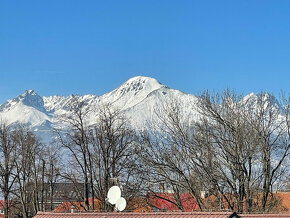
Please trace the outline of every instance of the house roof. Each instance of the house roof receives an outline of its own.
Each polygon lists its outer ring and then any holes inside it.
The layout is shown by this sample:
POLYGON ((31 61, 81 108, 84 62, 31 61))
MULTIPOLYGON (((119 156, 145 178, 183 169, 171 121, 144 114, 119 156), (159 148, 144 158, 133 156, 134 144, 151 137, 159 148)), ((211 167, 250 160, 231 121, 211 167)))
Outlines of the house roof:
MULTIPOLYGON (((174 197, 172 193, 158 193, 154 195, 152 194, 148 194, 147 199, 143 198, 138 198, 128 201, 127 206, 125 212, 154 212, 151 210, 155 208, 161 211, 179 211, 176 205, 164 199, 168 199, 174 202, 174 197)), ((190 194, 186 193, 180 195, 181 202, 185 212, 197 211, 199 210, 195 200, 190 194)), ((63 213, 70 212, 72 204, 75 208, 75 211, 85 212, 84 208, 81 202, 64 202, 55 209, 54 212, 63 213)), ((281 192, 279 193, 274 193, 274 195, 281 198, 282 204, 281 210, 273 211, 279 213, 290 213, 290 192, 281 192)), ((100 202, 95 198, 95 206, 94 210, 100 212, 100 202)), ((89 202, 91 206, 91 199, 90 197, 89 202)))
MULTIPOLYGON (((132 199, 129 201, 127 203, 126 211, 133 212, 138 212, 136 213, 145 212, 151 212, 153 211, 149 205, 148 204, 146 199, 142 198, 134 198, 136 199, 132 199)), ((72 207, 73 207, 75 211, 81 212, 85 212, 84 202, 64 202, 61 204, 53 210, 53 212, 60 213, 66 213, 70 212, 72 207)), ((99 199, 95 199, 94 202, 94 211, 99 211, 100 213, 101 208, 99 199)), ((92 198, 89 198, 89 204, 91 207, 92 203, 92 198)), ((90 208, 91 210, 93 209, 91 208, 90 208)))
POLYGON ((240 214, 238 215, 242 218, 250 217, 248 218, 263 218, 261 217, 270 218, 278 218, 276 217, 283 218, 290 218, 290 214, 284 214, 280 213, 282 214, 240 214))
MULTIPOLYGON (((162 211, 176 211, 180 210, 174 204, 164 199, 167 199, 173 202, 175 202, 174 197, 172 193, 157 193, 153 194, 148 194, 148 201, 149 205, 162 211)), ((279 200, 281 200, 281 205, 274 211, 271 212, 275 213, 286 213, 290 214, 290 192, 276 192, 272 194, 275 197, 279 200)), ((180 198, 183 208, 185 212, 198 211, 199 209, 197 204, 195 200, 190 193, 183 193, 181 195, 180 193, 180 198)), ((209 202, 215 198, 214 196, 210 196, 204 200, 209 200, 209 202)), ((228 205, 227 207, 227 203, 224 198, 223 200, 225 205, 225 209, 229 209, 228 205)), ((212 204, 207 206, 213 210, 217 210, 217 208, 214 208, 212 204)), ((262 193, 259 194, 262 195, 262 193)))
POLYGON ((48 213, 42 212, 44 213, 39 213, 34 217, 37 218, 69 218, 71 217, 88 218, 131 218, 129 217, 136 218, 169 218, 219 218, 223 218, 227 217, 232 213, 226 212, 190 212, 192 213, 186 212, 173 212, 151 213, 115 213, 117 212, 109 213, 48 213))
MULTIPOLYGON (((152 206, 159 209, 159 210, 174 211, 178 211, 179 209, 177 206, 170 202, 164 199, 167 199, 175 203, 174 196, 172 193, 156 193, 153 195, 154 194, 149 194, 148 197, 148 203, 152 206)), ((183 207, 184 211, 188 212, 196 210, 198 210, 198 207, 196 202, 192 195, 188 193, 181 193, 180 196, 181 203, 183 207)))
POLYGON ((290 213, 290 192, 278 192, 273 194, 281 198, 282 202, 282 206, 284 206, 287 210, 288 208, 288 213, 290 213))
MULTIPOLYGON (((227 218, 233 213, 229 212, 173 212, 151 213, 118 213, 114 212, 110 213, 56 213, 42 212, 38 212, 35 218, 69 218, 73 217, 82 218, 134 218, 227 218)), ((246 217, 253 218, 260 218, 264 217, 269 218, 290 218, 290 214, 241 214, 243 215, 238 215, 242 218, 246 217)))
MULTIPOLYGON (((71 211, 72 207, 73 207, 75 211, 81 212, 85 212, 85 209, 84 202, 63 202, 63 203, 57 206, 53 211, 53 212, 60 213, 67 213, 71 211)), ((100 201, 98 199, 94 199, 94 209, 90 208, 90 210, 94 210, 96 211, 100 209, 100 201)), ((92 198, 89 198, 88 201, 91 208, 92 205, 92 198)))

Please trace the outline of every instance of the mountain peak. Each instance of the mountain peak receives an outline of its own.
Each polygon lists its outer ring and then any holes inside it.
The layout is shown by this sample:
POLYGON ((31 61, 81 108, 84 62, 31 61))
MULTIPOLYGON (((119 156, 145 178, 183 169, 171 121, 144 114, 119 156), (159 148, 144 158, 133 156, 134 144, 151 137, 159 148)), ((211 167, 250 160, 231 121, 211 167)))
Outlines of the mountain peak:
POLYGON ((255 94, 252 92, 244 97, 241 101, 242 104, 249 107, 256 107, 257 104, 261 104, 261 102, 264 106, 266 109, 266 107, 271 105, 277 108, 281 108, 282 107, 275 96, 267 92, 261 92, 257 94, 255 94))
POLYGON ((21 103, 27 106, 33 107, 43 112, 45 111, 44 106, 43 108, 44 104, 42 97, 39 96, 35 91, 31 89, 32 90, 27 90, 22 94, 18 96, 11 100, 9 100, 0 107, 0 111, 8 110, 20 103, 21 103))
POLYGON ((131 78, 125 82, 117 88, 111 92, 104 95, 104 96, 101 97, 108 100, 111 102, 119 102, 121 109, 123 109, 134 106, 140 102, 144 99, 152 92, 163 87, 165 87, 155 79, 153 78, 141 76, 137 76, 132 78, 131 78))
POLYGON ((133 77, 127 80, 125 83, 128 83, 141 82, 155 84, 161 85, 161 83, 154 78, 143 76, 136 76, 134 77, 133 77))
POLYGON ((25 105, 34 107, 38 109, 42 110, 43 108, 44 103, 42 97, 41 97, 33 90, 26 90, 23 94, 19 96, 19 98, 25 105))
POLYGON ((119 87, 116 89, 119 90, 122 92, 135 92, 135 95, 138 91, 139 92, 142 90, 152 91, 157 89, 163 86, 162 84, 155 79, 150 77, 138 76, 131 78, 124 83, 119 87))
POLYGON ((36 96, 38 95, 34 90, 30 89, 31 90, 27 90, 20 96, 25 96, 29 95, 36 96))

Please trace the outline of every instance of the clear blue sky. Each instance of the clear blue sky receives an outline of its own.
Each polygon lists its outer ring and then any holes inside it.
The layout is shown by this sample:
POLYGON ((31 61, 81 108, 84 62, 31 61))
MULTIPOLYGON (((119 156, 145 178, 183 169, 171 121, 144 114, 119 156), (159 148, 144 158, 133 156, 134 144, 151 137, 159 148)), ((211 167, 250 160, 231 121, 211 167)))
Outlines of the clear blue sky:
POLYGON ((228 87, 242 93, 267 91, 277 95, 281 90, 290 93, 290 0, 269 1, 265 0, 175 0, 72 0, 10 0, 0 2, 0 103, 21 93, 28 89, 35 89, 41 96, 79 94, 94 94, 101 95, 113 89, 131 77, 141 75, 153 77, 168 86, 188 93, 197 94, 206 89, 220 91, 228 87))

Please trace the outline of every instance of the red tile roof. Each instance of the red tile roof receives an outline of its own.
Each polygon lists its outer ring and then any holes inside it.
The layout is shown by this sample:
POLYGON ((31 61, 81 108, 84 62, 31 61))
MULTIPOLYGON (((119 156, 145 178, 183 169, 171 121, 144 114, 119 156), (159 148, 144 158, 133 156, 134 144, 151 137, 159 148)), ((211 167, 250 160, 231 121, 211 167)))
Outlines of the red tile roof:
POLYGON ((281 202, 283 207, 284 207, 289 211, 287 211, 290 215, 290 192, 277 192, 279 193, 274 193, 274 196, 280 197, 282 202, 281 202))
MULTIPOLYGON (((233 213, 229 212, 173 212, 151 213, 115 213, 117 212, 111 213, 56 213, 40 212, 34 217, 37 218, 69 218, 73 217, 84 218, 136 218, 226 218, 228 217, 233 213)), ((290 218, 290 214, 243 214, 238 216, 241 216, 239 217, 259 218, 263 217, 270 218, 290 218)))
POLYGON ((151 213, 115 213, 117 212, 111 213, 49 213, 41 212, 43 213, 39 213, 34 217, 37 218, 69 218, 73 217, 86 218, 133 218, 155 218, 153 217, 160 218, 213 218, 223 218, 227 217, 232 213, 226 212, 173 212, 151 213))
POLYGON ((260 218, 264 217, 269 218, 278 218, 276 217, 282 218, 280 217, 284 218, 282 217, 286 218, 290 218, 290 214, 284 214, 280 213, 282 214, 239 214, 239 216, 243 218, 247 217, 252 218, 260 218))
MULTIPOLYGON (((67 213, 71 211, 73 205, 75 211, 80 212, 85 212, 85 209, 84 202, 64 202, 61 204, 53 210, 53 212, 60 213, 67 213)), ((100 203, 98 199, 95 199, 94 202, 94 210, 96 211, 100 210, 100 203)), ((92 199, 89 199, 90 210, 91 209, 92 211, 92 199)))
MULTIPOLYGON (((153 211, 147 202, 147 199, 143 198, 136 198, 127 202, 127 205, 125 211, 128 212, 134 212, 138 213, 145 212, 153 212, 153 211)), ((61 204, 53 210, 53 212, 58 213, 70 213, 73 206, 75 212, 85 212, 84 202, 64 202, 61 204)), ((94 212, 100 212, 101 210, 100 201, 97 199, 95 199, 94 202, 94 212)), ((89 199, 90 211, 93 211, 92 206, 92 200, 91 198, 89 199)))
MULTIPOLYGON (((177 206, 170 202, 164 199, 167 199, 175 203, 174 196, 172 193, 157 193, 155 197, 155 195, 148 195, 148 201, 150 205, 161 210, 172 211, 177 211, 179 210, 177 206)), ((181 195, 180 193, 180 198, 184 211, 188 212, 198 210, 198 207, 196 202, 192 195, 188 193, 182 193, 181 195)))
MULTIPOLYGON (((152 206, 162 211, 176 211, 180 210, 174 204, 164 199, 167 199, 173 202, 175 202, 173 194, 169 193, 156 193, 155 195, 151 194, 148 194, 148 203, 152 206)), ((281 201, 281 205, 279 205, 275 208, 271 209, 272 214, 273 213, 286 213, 290 214, 290 192, 277 192, 272 195, 279 201, 281 201)), ((200 210, 199 209, 195 200, 190 193, 184 193, 180 194, 180 198, 183 208, 185 212, 196 211, 200 210)), ((215 201, 215 196, 209 196, 208 198, 204 199, 204 203, 208 206, 206 207, 209 208, 214 211, 218 211, 218 208, 215 201)), ((225 199, 223 199, 224 207, 226 210, 230 210, 229 209, 228 205, 225 199)), ((258 197, 262 197, 262 193, 259 193, 258 197)), ((246 207, 245 202, 244 203, 244 207, 246 207)))

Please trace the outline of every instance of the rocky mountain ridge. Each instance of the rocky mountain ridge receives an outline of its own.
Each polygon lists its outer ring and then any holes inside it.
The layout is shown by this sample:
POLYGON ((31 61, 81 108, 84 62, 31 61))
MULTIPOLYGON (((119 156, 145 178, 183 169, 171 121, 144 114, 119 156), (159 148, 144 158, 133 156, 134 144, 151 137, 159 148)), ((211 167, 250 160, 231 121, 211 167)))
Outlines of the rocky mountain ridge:
MULTIPOLYGON (((49 138, 48 134, 56 124, 56 116, 68 113, 68 107, 72 100, 76 98, 86 103, 87 109, 93 111, 103 104, 110 103, 115 107, 123 111, 130 120, 132 125, 137 129, 141 129, 145 127, 147 122, 153 119, 154 110, 160 104, 173 98, 178 100, 183 112, 192 120, 197 119, 198 113, 194 108, 198 97, 190 94, 186 94, 178 90, 172 89, 162 84, 155 79, 148 77, 138 76, 130 79, 112 91, 101 96, 91 95, 71 95, 66 97, 62 96, 57 96, 41 97, 33 90, 28 90, 13 99, 6 101, 4 104, 0 105, 0 116, 7 124, 18 123, 22 123, 24 124, 44 138, 49 138)), ((253 102, 255 101, 256 95, 252 93, 244 97, 245 100, 253 102)), ((91 123, 95 123, 95 118, 93 113, 89 119, 91 123)))

